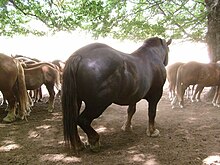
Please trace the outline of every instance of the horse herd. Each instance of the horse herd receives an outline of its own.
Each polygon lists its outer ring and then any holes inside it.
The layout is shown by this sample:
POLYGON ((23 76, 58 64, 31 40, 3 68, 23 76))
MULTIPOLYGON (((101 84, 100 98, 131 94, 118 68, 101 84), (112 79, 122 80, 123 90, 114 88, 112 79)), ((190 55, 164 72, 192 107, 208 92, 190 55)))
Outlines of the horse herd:
POLYGON ((4 100, 3 105, 7 100, 8 105, 7 109, 8 113, 7 116, 2 120, 5 122, 12 122, 16 120, 17 117, 22 119, 29 115, 30 115, 31 107, 33 106, 33 102, 37 102, 42 96, 41 86, 44 84, 47 89, 49 94, 48 109, 49 112, 52 112, 54 108, 54 103, 55 93, 54 88, 55 86, 59 92, 61 89, 61 79, 62 71, 65 64, 61 61, 56 60, 52 62, 42 62, 39 60, 19 55, 16 55, 11 57, 4 54, 0 54, 0 91, 2 92, 4 100), (35 98, 32 102, 31 96, 35 98), (18 112, 15 110, 18 109, 18 112))
POLYGON ((169 83, 169 97, 171 101, 172 108, 174 108, 177 101, 179 101, 179 105, 182 109, 184 106, 184 94, 190 87, 191 85, 192 94, 191 101, 194 102, 195 100, 200 101, 201 101, 200 96, 204 87, 215 87, 215 93, 212 102, 213 105, 219 107, 220 97, 219 91, 220 83, 220 65, 218 62, 214 63, 215 62, 209 63, 200 63, 195 61, 191 61, 186 63, 178 62, 177 62, 171 65, 167 66, 167 79, 169 83))
POLYGON ((99 151, 100 145, 99 141, 100 136, 91 126, 92 121, 100 116, 105 110, 109 106, 113 103, 120 105, 127 105, 127 119, 122 129, 126 131, 131 131, 132 126, 131 121, 136 109, 137 102, 144 98, 148 103, 148 115, 149 119, 148 128, 146 132, 148 136, 154 137, 159 135, 159 130, 155 128, 155 121, 157 105, 163 93, 163 87, 167 78, 169 82, 170 92, 170 97, 174 100, 179 100, 181 106, 183 106, 183 97, 185 89, 190 85, 198 84, 196 90, 200 91, 203 87, 212 85, 219 86, 220 68, 217 63, 203 64, 193 62, 185 64, 181 63, 166 67, 168 60, 169 45, 171 44, 171 40, 167 41, 157 37, 153 37, 144 41, 143 45, 133 52, 129 54, 121 52, 107 45, 99 43, 94 43, 83 47, 76 51, 64 62, 57 60, 50 62, 42 62, 36 59, 26 57, 17 55, 11 57, 0 53, 0 90, 8 104, 7 110, 9 114, 2 120, 6 122, 12 122, 19 118, 23 119, 30 114, 33 98, 35 103, 41 95, 41 84, 45 85, 49 94, 48 109, 49 113, 53 111, 55 94, 54 88, 55 86, 61 95, 61 99, 63 120, 63 130, 65 143, 76 152, 79 151, 85 147, 78 133, 77 126, 80 126, 87 135, 89 147, 94 151, 99 151), (83 101, 85 105, 84 110, 80 110, 83 101), (187 67, 192 68, 187 70, 187 67))

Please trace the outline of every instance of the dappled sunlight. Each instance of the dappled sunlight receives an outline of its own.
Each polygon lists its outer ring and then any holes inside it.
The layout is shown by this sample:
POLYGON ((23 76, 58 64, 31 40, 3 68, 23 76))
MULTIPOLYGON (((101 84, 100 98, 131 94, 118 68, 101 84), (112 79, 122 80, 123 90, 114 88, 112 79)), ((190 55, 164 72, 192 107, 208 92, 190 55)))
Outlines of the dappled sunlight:
POLYGON ((38 134, 37 131, 29 131, 28 134, 28 138, 39 138, 40 136, 39 132, 38 134))
POLYGON ((186 120, 190 123, 196 122, 197 118, 191 117, 190 117, 186 120))
POLYGON ((107 130, 107 128, 103 126, 101 126, 95 130, 99 133, 108 131, 107 130))
POLYGON ((6 124, 1 124, 0 122, 0 128, 2 128, 6 127, 6 124))
POLYGON ((57 121, 62 119, 62 115, 59 113, 50 113, 54 116, 51 118, 47 118, 42 121, 54 121, 52 122, 57 121))
MULTIPOLYGON (((40 137, 40 133, 36 132, 38 131, 30 130, 28 133, 28 138, 39 138, 40 137)), ((37 126, 36 129, 39 130, 48 130, 53 126, 49 125, 43 124, 45 125, 37 126)))
POLYGON ((63 161, 61 162, 68 163, 78 163, 82 161, 81 158, 76 157, 72 156, 67 156, 64 154, 46 154, 42 156, 41 156, 40 160, 43 162, 45 161, 58 162, 63 161))
POLYGON ((220 154, 218 155, 213 155, 209 156, 203 160, 203 165, 220 165, 220 154))
POLYGON ((52 127, 51 125, 43 125, 36 127, 36 129, 48 129, 52 127))
POLYGON ((134 155, 130 157, 130 161, 134 163, 142 162, 143 165, 159 165, 159 164, 154 155, 148 154, 138 153, 140 154, 134 154, 134 155))
POLYGON ((155 157, 157 156, 150 154, 145 154, 140 152, 137 148, 137 146, 136 146, 129 148, 129 152, 128 150, 127 152, 132 155, 129 156, 129 160, 130 162, 135 164, 136 163, 142 163, 144 165, 158 165, 161 163, 158 163, 158 159, 157 161, 155 157))
POLYGON ((1 146, 0 147, 0 152, 6 152, 16 149, 21 148, 21 147, 18 143, 17 145, 14 141, 8 140, 4 140, 6 141, 0 142, 4 144, 1 146))

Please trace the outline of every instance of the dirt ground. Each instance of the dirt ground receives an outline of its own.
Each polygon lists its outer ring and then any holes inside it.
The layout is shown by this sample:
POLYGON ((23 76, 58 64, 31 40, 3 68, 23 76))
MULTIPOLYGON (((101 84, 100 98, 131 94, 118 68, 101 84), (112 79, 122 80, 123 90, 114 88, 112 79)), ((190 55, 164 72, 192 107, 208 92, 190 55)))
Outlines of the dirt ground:
MULTIPOLYGON (((143 165, 191 165, 212 164, 208 161, 212 160, 213 164, 220 165, 220 108, 213 107, 211 102, 206 102, 192 103, 186 100, 186 108, 182 109, 178 108, 172 109, 169 101, 167 88, 165 87, 163 96, 159 104, 156 119, 156 125, 160 132, 160 137, 154 138, 147 137, 145 132, 148 124, 147 107, 147 102, 143 100, 138 103, 136 112, 133 119, 133 132, 129 133, 124 132, 120 129, 126 117, 126 106, 111 105, 102 115, 92 123, 94 128, 101 134, 101 151, 98 153, 93 153, 89 150, 85 150, 76 155, 65 148, 63 140, 62 117, 60 99, 56 99, 55 109, 53 113, 47 112, 47 104, 43 103, 37 103, 34 107, 30 117, 28 117, 28 121, 17 121, 11 124, 0 123, 0 165, 50 165, 55 164, 59 165, 63 164, 114 165, 132 164, 143 165)), ((1 121, 6 114, 2 106, 0 109, 0 121, 1 121)), ((86 135, 80 130, 81 139, 86 142, 86 135)))

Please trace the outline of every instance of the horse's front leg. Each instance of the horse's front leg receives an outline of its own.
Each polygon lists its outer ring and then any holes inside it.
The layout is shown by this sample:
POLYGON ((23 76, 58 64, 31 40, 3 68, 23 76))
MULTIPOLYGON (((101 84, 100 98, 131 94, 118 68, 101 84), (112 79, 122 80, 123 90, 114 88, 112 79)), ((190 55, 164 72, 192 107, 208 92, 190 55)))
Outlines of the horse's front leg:
POLYGON ((162 86, 160 90, 153 90, 150 92, 149 93, 146 99, 147 100, 149 104, 148 105, 148 111, 149 123, 148 130, 146 132, 148 136, 153 137, 158 137, 160 134, 159 130, 155 128, 155 119, 156 115, 157 105, 162 95, 163 91, 163 87, 162 86))
POLYGON ((127 131, 131 131, 132 129, 131 121, 133 116, 136 111, 136 104, 132 104, 134 105, 129 105, 127 111, 127 120, 122 127, 122 130, 127 131))
POLYGON ((149 120, 149 127, 147 131, 147 135, 151 137, 155 137, 159 136, 160 133, 159 130, 155 128, 155 122, 156 112, 157 106, 157 102, 153 101, 151 102, 149 102, 148 112, 149 120))

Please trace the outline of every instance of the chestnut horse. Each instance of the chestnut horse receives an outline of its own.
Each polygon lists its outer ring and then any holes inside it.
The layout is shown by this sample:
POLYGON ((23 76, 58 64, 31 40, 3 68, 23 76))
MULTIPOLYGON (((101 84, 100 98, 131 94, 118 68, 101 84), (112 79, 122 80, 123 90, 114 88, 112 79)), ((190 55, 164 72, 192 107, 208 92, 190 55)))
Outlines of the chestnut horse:
POLYGON ((18 60, 12 58, 4 54, 0 53, 0 90, 7 101, 8 103, 8 109, 7 107, 8 112, 7 116, 3 119, 3 121, 8 122, 12 122, 16 120, 16 117, 20 117, 18 118, 24 119, 30 109, 29 101, 28 100, 28 96, 25 83, 25 79, 23 67, 21 65, 18 60), (19 103, 18 114, 17 116, 16 115, 16 111, 17 103, 19 103))
POLYGON ((184 100, 183 96, 186 89, 189 85, 194 85, 198 84, 195 92, 193 98, 197 93, 199 91, 205 87, 216 86, 220 86, 220 68, 219 64, 215 63, 208 63, 208 64, 191 61, 193 62, 189 62, 180 66, 177 72, 177 96, 173 102, 173 107, 176 102, 178 99, 180 107, 183 108, 184 106, 184 100))
POLYGON ((60 79, 60 75, 58 70, 57 69, 52 67, 53 66, 52 64, 44 63, 40 63, 38 64, 31 64, 32 67, 29 65, 26 65, 24 69, 25 77, 26 87, 28 90, 32 90, 39 89, 43 83, 46 87, 48 91, 49 95, 49 100, 48 111, 51 112, 53 111, 54 107, 54 102, 55 96, 54 85, 59 91, 61 88, 60 79), (28 69, 27 66, 29 66, 28 69))
POLYGON ((169 85, 169 99, 172 101, 176 94, 175 95, 176 91, 175 93, 176 85, 176 79, 177 71, 179 67, 180 66, 184 64, 185 63, 180 62, 176 62, 176 63, 169 65, 166 67, 167 73, 167 78, 169 85))
MULTIPOLYGON (((63 70, 65 66, 65 62, 64 62, 60 60, 53 60, 51 63, 57 66, 60 72, 61 82, 62 84, 62 80, 63 70)), ((56 97, 60 97, 61 95, 61 91, 62 90, 58 91, 57 95, 56 96, 56 97)))
POLYGON ((120 105, 129 105, 127 112, 128 116, 123 129, 127 131, 131 130, 131 120, 136 110, 136 103, 142 99, 148 100, 149 105, 148 109, 149 123, 147 134, 150 136, 158 136, 160 131, 155 128, 156 109, 163 92, 163 87, 166 80, 166 71, 165 67, 168 62, 168 46, 171 42, 171 39, 167 42, 163 39, 156 37, 145 40, 142 46, 131 54, 127 54, 114 49, 107 45, 99 43, 93 43, 81 48, 71 55, 66 62, 63 73, 62 96, 61 96, 63 115, 64 139, 67 145, 73 148, 77 152, 85 147, 84 146, 78 134, 77 125, 81 127, 83 131, 87 134, 88 140, 91 150, 99 152, 100 146, 99 142, 100 136, 91 126, 92 121, 100 116, 105 110, 109 106, 113 103, 120 105), (85 104, 85 108, 80 114, 80 108, 83 100, 85 104))

